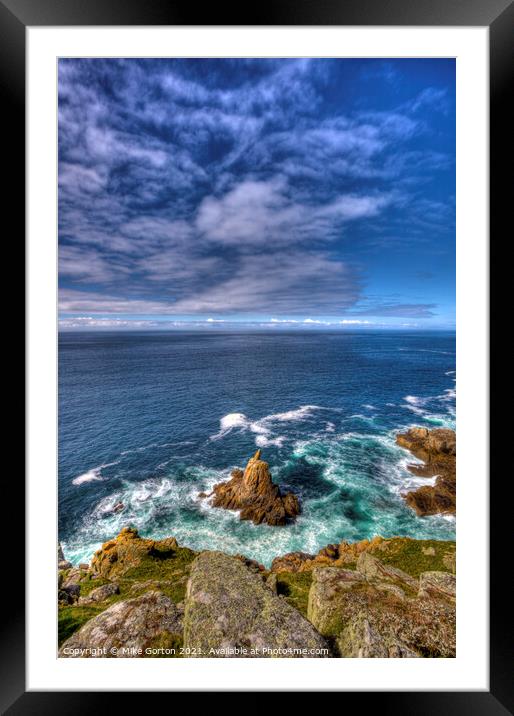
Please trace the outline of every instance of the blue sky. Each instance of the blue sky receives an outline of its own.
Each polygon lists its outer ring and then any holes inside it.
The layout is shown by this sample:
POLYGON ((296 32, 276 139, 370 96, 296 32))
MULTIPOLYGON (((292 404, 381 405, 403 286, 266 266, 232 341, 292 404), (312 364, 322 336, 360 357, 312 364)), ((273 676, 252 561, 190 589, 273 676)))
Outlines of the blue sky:
POLYGON ((269 328, 455 328, 455 65, 453 60, 269 59, 166 60, 162 59, 64 59, 59 62, 59 301, 60 328, 229 328, 234 325, 269 328))

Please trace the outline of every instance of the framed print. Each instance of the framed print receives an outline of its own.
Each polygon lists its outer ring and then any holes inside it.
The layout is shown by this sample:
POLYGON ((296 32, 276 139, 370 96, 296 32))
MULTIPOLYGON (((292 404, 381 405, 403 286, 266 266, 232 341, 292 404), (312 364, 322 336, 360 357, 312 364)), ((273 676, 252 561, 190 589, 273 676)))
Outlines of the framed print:
POLYGON ((190 8, 160 2, 86 5, 1 1, 5 133, 15 153, 6 203, 27 217, 27 473, 26 506, 26 605, 15 604, 2 661, 7 713, 89 711, 97 705, 96 691, 338 691, 404 712, 507 713, 513 704, 509 674, 503 561, 508 517, 494 478, 489 442, 489 262, 494 270, 505 208, 508 122, 504 107, 511 67, 512 4, 395 3, 387 7, 335 2, 319 8, 281 3, 265 11, 250 8, 230 18, 222 7, 193 19, 190 8))

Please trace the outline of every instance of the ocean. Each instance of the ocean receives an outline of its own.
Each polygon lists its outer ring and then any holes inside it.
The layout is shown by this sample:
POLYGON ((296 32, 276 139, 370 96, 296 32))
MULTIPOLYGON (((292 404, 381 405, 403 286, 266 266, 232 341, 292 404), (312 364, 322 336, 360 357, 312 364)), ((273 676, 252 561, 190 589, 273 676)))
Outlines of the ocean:
POLYGON ((180 543, 195 549, 215 549, 248 556, 268 566, 276 555, 296 550, 315 552, 329 543, 361 540, 375 535, 441 539, 455 539, 455 517, 445 516, 418 517, 404 502, 402 493, 431 480, 414 477, 406 467, 417 460, 395 444, 395 434, 411 426, 455 427, 455 333, 445 332, 380 331, 296 332, 213 332, 62 332, 59 337, 59 532, 66 558, 75 563, 90 560, 94 551, 126 525, 136 526, 144 537, 175 536, 180 543), (278 527, 241 522, 237 513, 211 507, 197 493, 210 490, 215 483, 229 478, 233 467, 243 467, 259 446, 276 482, 299 495, 303 512, 294 524, 278 527), (124 507, 118 512, 112 510, 119 502, 124 507))

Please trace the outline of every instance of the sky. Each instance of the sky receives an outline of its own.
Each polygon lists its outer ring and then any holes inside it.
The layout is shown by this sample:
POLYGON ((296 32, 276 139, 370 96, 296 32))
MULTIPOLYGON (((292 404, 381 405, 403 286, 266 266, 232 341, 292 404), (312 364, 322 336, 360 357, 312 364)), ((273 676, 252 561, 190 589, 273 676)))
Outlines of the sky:
POLYGON ((63 59, 59 60, 59 312, 61 329, 230 328, 311 329, 455 329, 455 62, 448 59, 63 59))

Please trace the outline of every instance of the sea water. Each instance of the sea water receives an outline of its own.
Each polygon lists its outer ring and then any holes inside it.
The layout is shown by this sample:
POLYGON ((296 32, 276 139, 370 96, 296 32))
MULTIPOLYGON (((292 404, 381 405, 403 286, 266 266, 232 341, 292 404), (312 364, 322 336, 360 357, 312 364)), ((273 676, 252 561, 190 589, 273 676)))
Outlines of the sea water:
POLYGON ((328 543, 401 535, 418 538, 455 539, 455 517, 445 516, 418 517, 405 503, 402 493, 433 480, 412 475, 407 466, 417 460, 394 443, 396 434, 412 425, 455 428, 455 333, 445 332, 340 332, 139 332, 66 332, 59 335, 59 537, 71 562, 89 561, 95 549, 126 525, 136 526, 142 535, 157 538, 173 536, 182 544, 195 549, 214 549, 243 554, 269 565, 274 556, 296 550, 315 552, 328 543), (212 507, 197 493, 210 491, 215 483, 229 478, 232 469, 243 466, 259 446, 276 482, 300 496, 303 511, 295 523, 279 528, 239 521, 238 513, 212 507), (123 509, 112 511, 121 502, 123 509))

